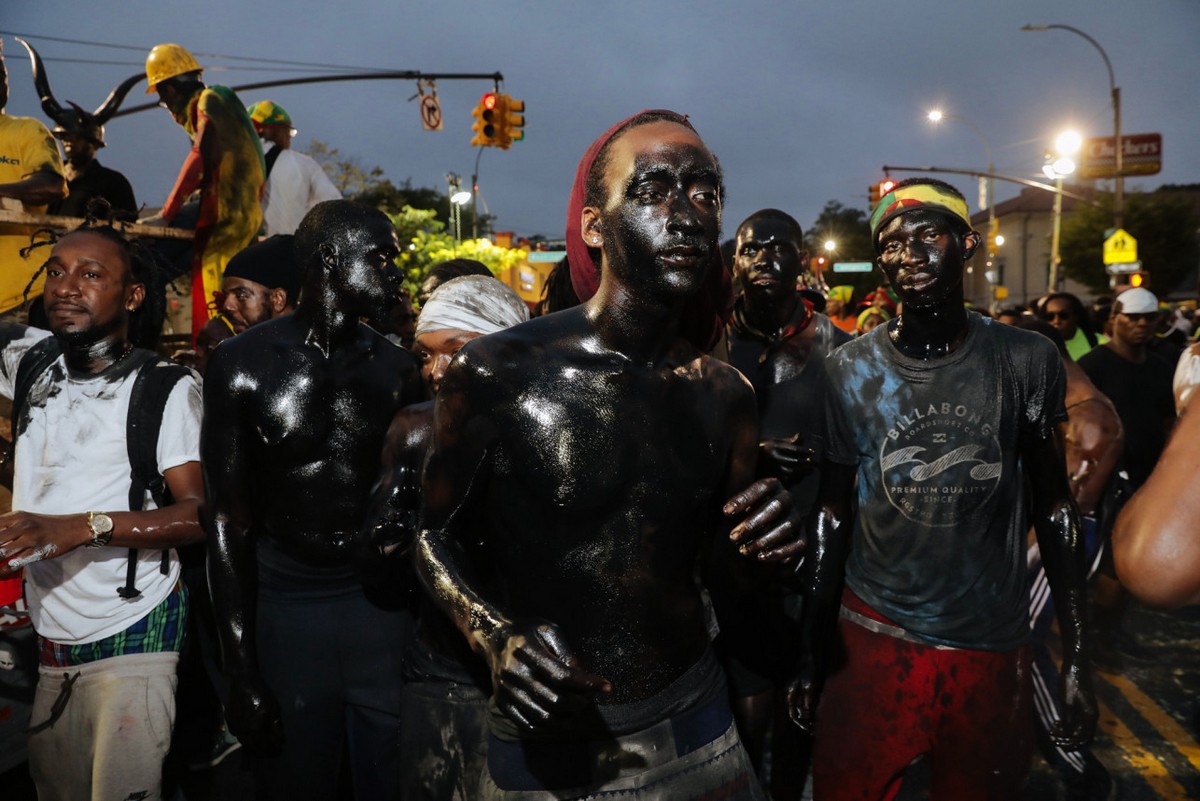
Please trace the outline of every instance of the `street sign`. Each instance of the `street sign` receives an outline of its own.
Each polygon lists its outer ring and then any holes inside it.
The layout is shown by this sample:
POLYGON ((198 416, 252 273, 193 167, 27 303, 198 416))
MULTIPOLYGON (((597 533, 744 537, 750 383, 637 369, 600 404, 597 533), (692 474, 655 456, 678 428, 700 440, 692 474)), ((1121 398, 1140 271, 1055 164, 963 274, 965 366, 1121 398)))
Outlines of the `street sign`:
POLYGON ((1138 258, 1137 253, 1137 240, 1123 229, 1118 229, 1104 240, 1103 247, 1103 261, 1105 265, 1136 262, 1138 258))
MULTIPOLYGON (((1160 172, 1162 156, 1162 135, 1158 133, 1123 135, 1122 169, 1123 175, 1152 175, 1160 172)), ((1081 162, 1077 176, 1083 179, 1110 178, 1115 177, 1116 161, 1115 138, 1110 136, 1085 139, 1081 151, 1081 162)))
POLYGON ((443 130, 442 114, 439 100, 437 96, 433 94, 421 95, 420 102, 420 114, 423 128, 426 130, 438 131, 443 130))
POLYGON ((1141 272, 1143 269, 1141 261, 1128 262, 1105 264, 1105 272, 1110 275, 1120 275, 1141 272))
POLYGON ((848 262, 846 263, 834 263, 832 270, 836 273, 854 273, 871 272, 874 265, 870 262, 848 262))

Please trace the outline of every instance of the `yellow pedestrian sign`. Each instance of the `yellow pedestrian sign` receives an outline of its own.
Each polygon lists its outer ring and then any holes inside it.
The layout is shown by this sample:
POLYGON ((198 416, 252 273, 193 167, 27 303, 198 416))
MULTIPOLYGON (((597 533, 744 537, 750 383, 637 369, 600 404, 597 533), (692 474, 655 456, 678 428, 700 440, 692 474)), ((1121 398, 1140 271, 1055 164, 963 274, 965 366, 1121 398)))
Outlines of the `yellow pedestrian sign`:
POLYGON ((1118 229, 1103 241, 1103 262, 1107 265, 1111 264, 1130 263, 1137 261, 1137 240, 1123 229, 1118 229))

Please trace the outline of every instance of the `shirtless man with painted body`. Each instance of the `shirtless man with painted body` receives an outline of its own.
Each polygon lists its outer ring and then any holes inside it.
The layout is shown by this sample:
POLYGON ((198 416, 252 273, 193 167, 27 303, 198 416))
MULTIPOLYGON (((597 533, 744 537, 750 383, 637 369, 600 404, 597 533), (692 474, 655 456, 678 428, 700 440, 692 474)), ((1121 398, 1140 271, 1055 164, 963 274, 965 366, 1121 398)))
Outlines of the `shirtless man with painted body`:
POLYGON ((351 728, 351 769, 358 798, 393 797, 397 772, 401 663, 412 616, 379 600, 363 585, 361 569, 373 550, 360 536, 371 487, 379 473, 384 434, 396 410, 420 399, 419 377, 411 355, 359 321, 362 316, 386 315, 398 294, 399 274, 393 262, 399 251, 394 228, 381 212, 348 201, 319 203, 304 219, 294 239, 297 261, 305 271, 303 298, 295 313, 266 321, 227 341, 213 355, 205 380, 205 422, 201 441, 206 490, 205 525, 212 534, 209 574, 230 695, 227 712, 231 732, 260 755, 256 770, 262 789, 277 798, 335 797, 343 729, 351 728))
POLYGON ((740 562, 735 549, 761 560, 798 552, 792 521, 776 522, 788 498, 766 499, 779 484, 760 483, 728 502, 753 479, 757 445, 753 392, 742 377, 679 336, 679 318, 714 266, 719 242, 721 182, 716 160, 680 115, 643 113, 616 127, 580 174, 590 178, 577 234, 603 254, 598 293, 583 305, 468 343, 447 371, 438 394, 433 445, 425 475, 423 530, 418 539, 418 568, 429 591, 490 666, 495 694, 484 798, 548 798, 550 791, 642 788, 639 798, 688 798, 714 790, 742 798, 761 798, 728 711, 723 679, 713 657, 694 565, 702 553, 719 586, 740 562), (479 581, 464 553, 467 540, 481 539, 494 580, 479 581), (726 536, 732 517, 744 520, 726 536))

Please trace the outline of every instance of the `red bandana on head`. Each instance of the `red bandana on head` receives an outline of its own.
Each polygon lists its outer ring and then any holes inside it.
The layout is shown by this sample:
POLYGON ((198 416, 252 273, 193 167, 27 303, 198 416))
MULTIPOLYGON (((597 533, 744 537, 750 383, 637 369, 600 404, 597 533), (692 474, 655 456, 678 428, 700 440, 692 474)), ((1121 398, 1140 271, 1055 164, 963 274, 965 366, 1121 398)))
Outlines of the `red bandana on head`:
MULTIPOLYGON (((591 144, 578 166, 569 201, 566 228, 566 246, 573 288, 582 303, 595 295, 600 283, 600 274, 583 237, 582 226, 582 213, 585 203, 587 177, 600 151, 623 127, 636 118, 649 114, 660 115, 696 131, 685 116, 665 110, 645 110, 614 125, 591 144)), ((714 254, 705 282, 685 309, 681 322, 680 334, 701 350, 707 352, 716 344, 733 309, 733 296, 729 274, 719 249, 714 254)))

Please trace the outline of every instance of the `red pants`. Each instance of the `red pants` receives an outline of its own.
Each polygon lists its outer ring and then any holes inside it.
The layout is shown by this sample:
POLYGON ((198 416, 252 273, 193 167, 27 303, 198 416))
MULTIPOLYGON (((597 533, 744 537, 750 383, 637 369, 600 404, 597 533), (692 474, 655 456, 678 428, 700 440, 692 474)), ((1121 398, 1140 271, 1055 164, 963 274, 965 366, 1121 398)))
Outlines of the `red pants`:
MULTIPOLYGON (((897 794, 906 767, 921 755, 928 755, 932 772, 931 801, 986 799, 1020 799, 1032 752, 1030 648, 999 652, 936 648, 875 632, 842 618, 837 628, 844 647, 844 661, 833 664, 817 712, 813 775, 815 801, 850 799, 890 800, 897 794)), ((842 600, 845 607, 859 614, 888 624, 886 620, 847 590, 842 600)))

